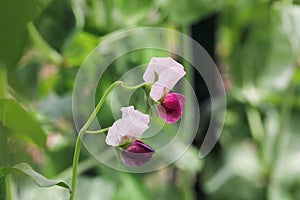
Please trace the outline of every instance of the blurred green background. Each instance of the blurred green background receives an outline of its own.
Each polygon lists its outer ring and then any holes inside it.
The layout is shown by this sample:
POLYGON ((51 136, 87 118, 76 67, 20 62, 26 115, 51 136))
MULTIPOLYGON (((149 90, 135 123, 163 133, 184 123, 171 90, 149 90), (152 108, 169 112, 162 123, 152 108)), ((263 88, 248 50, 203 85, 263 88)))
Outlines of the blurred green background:
MULTIPOLYGON (((267 199, 272 200, 293 200, 300 199, 300 33, 300 0, 177 0, 26 0, 0 0, 0 166, 10 166, 23 161, 27 162, 37 171, 49 178, 70 181, 73 153, 77 134, 73 123, 71 102, 73 85, 77 70, 89 52, 112 33, 130 28, 149 26, 173 29, 191 36, 205 48, 214 60, 222 74, 227 94, 227 111, 225 124, 220 139, 212 151, 203 159, 199 159, 199 150, 208 124, 211 119, 209 111, 201 114, 201 122, 197 136, 188 151, 175 163, 158 171, 142 174, 131 174, 119 172, 104 166, 94 159, 83 148, 79 169, 81 173, 78 182, 77 199, 105 200, 116 199, 134 200, 149 199, 220 200, 224 199, 237 200, 267 199)), ((68 191, 57 187, 47 188, 39 188, 28 178, 15 174, 11 180, 12 199, 28 200, 39 199, 68 199, 68 191)), ((102 83, 108 86, 133 66, 148 63, 151 56, 167 56, 167 52, 151 51, 136 51, 113 63, 107 76, 103 76, 102 83)), ((189 77, 193 83, 201 108, 209 108, 209 94, 200 75, 190 70, 189 77)), ((114 121, 106 104, 99 119, 108 126, 114 121)), ((168 47, 183 48, 182 42, 172 38, 168 47)), ((98 92, 100 97, 106 88, 100 87, 98 92)), ((145 38, 149 43, 157 38, 145 38)), ((196 57, 198 52, 190 52, 196 57)))

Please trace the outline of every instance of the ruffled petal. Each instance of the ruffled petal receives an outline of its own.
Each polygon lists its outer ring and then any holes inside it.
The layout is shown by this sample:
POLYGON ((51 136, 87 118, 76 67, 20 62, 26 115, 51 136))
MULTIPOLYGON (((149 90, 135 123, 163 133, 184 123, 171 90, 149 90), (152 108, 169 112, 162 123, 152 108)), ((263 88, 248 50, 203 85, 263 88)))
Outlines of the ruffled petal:
POLYGON ((150 118, 149 115, 141 113, 140 111, 136 110, 134 110, 134 106, 130 106, 128 107, 122 107, 121 110, 122 114, 122 118, 124 118, 128 117, 132 118, 133 121, 137 120, 143 122, 141 123, 148 124, 150 122, 150 118))
POLYGON ((150 95, 153 100, 157 101, 162 98, 166 89, 172 89, 174 86, 186 73, 183 66, 174 60, 170 57, 165 58, 161 58, 153 57, 150 61, 144 74, 143 78, 145 82, 154 83, 151 89, 150 95), (155 80, 155 72, 158 76, 158 80, 155 80))
POLYGON ((121 119, 121 123, 118 123, 118 126, 121 131, 122 129, 122 132, 126 133, 127 136, 132 136, 130 137, 138 138, 142 136, 143 132, 145 132, 149 127, 149 126, 141 121, 138 120, 133 117, 126 117, 121 119))
POLYGON ((122 119, 117 120, 112 126, 109 130, 106 139, 106 143, 109 145, 114 146, 118 146, 123 145, 123 144, 132 142, 135 139, 141 137, 142 134, 149 128, 148 124, 150 120, 149 116, 140 112, 136 110, 135 111, 133 106, 132 106, 125 108, 121 108, 122 112, 122 119))
POLYGON ((161 84, 154 83, 151 88, 150 94, 151 98, 155 101, 159 101, 164 95, 166 90, 166 87, 163 85, 159 85, 161 84))
POLYGON ((131 141, 129 140, 133 140, 136 138, 130 138, 127 133, 125 129, 124 131, 122 128, 126 122, 122 119, 118 119, 120 120, 115 121, 111 128, 109 130, 106 138, 106 142, 108 145, 115 146, 119 146, 126 143, 127 142, 131 141))
POLYGON ((185 96, 181 94, 170 92, 165 96, 165 98, 164 99, 158 107, 158 111, 159 117, 160 117, 170 124, 176 123, 181 117, 182 116, 185 105, 185 96))
POLYGON ((143 76, 143 78, 145 82, 154 83, 155 81, 155 73, 159 74, 158 75, 163 71, 171 66, 170 63, 172 62, 172 58, 168 57, 164 58, 154 57, 152 57, 149 63, 143 76))

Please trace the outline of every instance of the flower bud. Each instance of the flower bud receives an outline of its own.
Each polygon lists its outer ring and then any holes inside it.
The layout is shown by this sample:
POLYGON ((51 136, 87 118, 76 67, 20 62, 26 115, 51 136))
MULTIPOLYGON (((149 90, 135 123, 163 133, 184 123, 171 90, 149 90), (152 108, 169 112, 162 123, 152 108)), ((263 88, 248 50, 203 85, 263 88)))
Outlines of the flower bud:
POLYGON ((185 96, 181 94, 170 92, 162 99, 161 104, 158 105, 158 112, 159 116, 167 122, 167 123, 172 124, 178 121, 181 117, 182 116, 185 105, 185 96))
POLYGON ((151 159, 152 155, 156 152, 151 147, 141 141, 136 139, 133 143, 129 144, 129 145, 126 149, 122 150, 121 154, 121 158, 124 164, 130 167, 134 167, 141 166, 148 162, 151 159))

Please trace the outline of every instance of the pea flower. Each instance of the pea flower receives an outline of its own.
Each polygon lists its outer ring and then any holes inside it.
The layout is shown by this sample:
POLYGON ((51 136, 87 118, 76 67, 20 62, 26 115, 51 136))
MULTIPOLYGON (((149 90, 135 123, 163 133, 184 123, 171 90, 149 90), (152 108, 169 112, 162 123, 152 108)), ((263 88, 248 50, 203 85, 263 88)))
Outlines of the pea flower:
POLYGON ((182 116, 185 105, 185 96, 181 94, 170 92, 166 95, 158 106, 158 111, 159 117, 160 117, 170 124, 177 122, 181 117, 182 116))
POLYGON ((158 113, 160 117, 168 123, 172 124, 178 121, 182 116, 185 104, 185 96, 181 94, 170 92, 170 91, 175 85, 186 73, 183 66, 174 60, 170 57, 164 58, 152 57, 143 76, 144 81, 147 83, 152 83, 151 91, 150 92, 150 96, 155 102, 159 102, 158 109, 158 113))
POLYGON ((149 146, 138 139, 142 136, 143 132, 145 132, 149 127, 148 125, 150 121, 149 115, 144 114, 137 110, 136 111, 132 105, 128 107, 122 107, 121 110, 122 114, 122 118, 116 121, 109 130, 106 139, 106 143, 111 146, 120 147, 122 148, 121 155, 121 159, 124 163, 126 165, 130 167, 142 166, 143 165, 150 160, 155 151, 149 146))

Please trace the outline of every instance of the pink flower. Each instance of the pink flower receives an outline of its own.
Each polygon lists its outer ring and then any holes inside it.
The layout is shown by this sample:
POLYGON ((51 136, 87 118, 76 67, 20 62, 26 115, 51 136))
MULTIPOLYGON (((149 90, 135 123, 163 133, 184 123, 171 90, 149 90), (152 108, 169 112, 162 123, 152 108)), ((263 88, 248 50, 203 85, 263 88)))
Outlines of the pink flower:
POLYGON ((130 166, 140 166, 144 164, 150 160, 155 151, 149 146, 142 142, 143 141, 138 140, 142 135, 149 127, 148 125, 150 121, 149 115, 144 114, 137 110, 135 110, 133 106, 128 106, 130 107, 125 107, 121 108, 122 114, 122 118, 116 121, 109 130, 106 139, 106 143, 109 145, 122 148, 121 158, 125 165, 130 166))
POLYGON ((186 73, 183 66, 174 60, 170 57, 162 58, 152 57, 143 76, 144 81, 147 83, 153 83, 150 93, 151 98, 155 101, 159 101, 165 94, 167 91, 171 90, 174 86, 186 73), (156 73, 158 76, 158 80, 156 80, 156 73))
POLYGON ((158 112, 159 116, 167 122, 171 124, 177 122, 182 116, 185 105, 185 99, 184 95, 171 92, 170 91, 174 86, 186 73, 183 66, 174 60, 170 57, 165 58, 161 58, 153 57, 150 61, 144 74, 143 78, 146 83, 151 83, 153 84, 151 88, 150 95, 153 100, 160 103, 158 106, 158 112), (155 76, 158 75, 158 77, 155 76))
POLYGON ((159 116, 167 122, 167 123, 172 124, 178 121, 181 117, 182 116, 185 105, 185 96, 181 94, 170 92, 164 97, 164 98, 162 102, 158 106, 158 112, 159 116))

